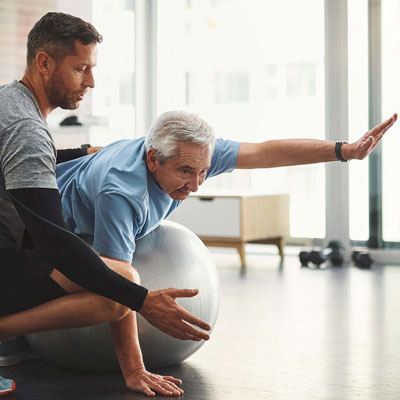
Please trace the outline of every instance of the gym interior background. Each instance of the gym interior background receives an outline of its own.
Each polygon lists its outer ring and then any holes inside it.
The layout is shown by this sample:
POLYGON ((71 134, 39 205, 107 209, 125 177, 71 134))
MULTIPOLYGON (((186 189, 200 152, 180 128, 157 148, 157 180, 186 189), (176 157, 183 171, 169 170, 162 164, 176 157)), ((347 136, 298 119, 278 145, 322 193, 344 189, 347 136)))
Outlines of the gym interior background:
MULTIPOLYGON (((26 37, 34 22, 48 11, 64 11, 91 21, 104 36, 95 73, 96 87, 75 112, 57 110, 51 114, 48 121, 59 148, 83 144, 105 145, 115 140, 143 136, 156 116, 167 110, 184 109, 197 112, 213 125, 219 137, 248 141, 303 137, 333 140, 355 140, 370 128, 399 110, 400 64, 400 3, 396 0, 158 0, 0 0, 0 85, 20 78, 25 67, 26 37), (73 114, 83 125, 62 127, 59 122, 73 114)), ((281 262, 275 246, 250 244, 246 246, 247 266, 243 269, 236 253, 228 249, 211 249, 221 277, 222 296, 220 313, 212 340, 186 362, 169 370, 185 379, 185 398, 202 399, 270 398, 277 399, 394 399, 399 397, 400 363, 395 356, 400 348, 400 330, 397 287, 400 282, 400 190, 395 180, 398 168, 399 126, 397 122, 369 159, 345 164, 337 163, 253 171, 236 171, 206 182, 203 189, 209 193, 233 192, 237 193, 290 194, 290 229, 285 248, 286 258, 281 262), (297 256, 300 248, 324 247, 331 240, 340 240, 346 248, 346 262, 342 268, 301 269, 297 256), (375 263, 370 270, 358 270, 351 262, 351 251, 356 248, 368 249, 375 263)), ((39 361, 7 368, 16 380, 26 385, 16 398, 69 398, 74 395, 83 399, 143 398, 125 390, 118 375, 84 375, 56 369, 39 361)))

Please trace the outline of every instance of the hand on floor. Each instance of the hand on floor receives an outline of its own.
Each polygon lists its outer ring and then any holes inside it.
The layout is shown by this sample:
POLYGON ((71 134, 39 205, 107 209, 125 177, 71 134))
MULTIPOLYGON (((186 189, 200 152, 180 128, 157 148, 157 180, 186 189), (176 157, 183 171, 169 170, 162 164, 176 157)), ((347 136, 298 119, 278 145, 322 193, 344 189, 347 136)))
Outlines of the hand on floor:
POLYGON ((181 396, 185 392, 176 385, 181 385, 182 381, 173 377, 169 376, 162 376, 148 372, 143 366, 124 378, 129 389, 145 394, 149 396, 154 396, 158 394, 166 396, 181 396))

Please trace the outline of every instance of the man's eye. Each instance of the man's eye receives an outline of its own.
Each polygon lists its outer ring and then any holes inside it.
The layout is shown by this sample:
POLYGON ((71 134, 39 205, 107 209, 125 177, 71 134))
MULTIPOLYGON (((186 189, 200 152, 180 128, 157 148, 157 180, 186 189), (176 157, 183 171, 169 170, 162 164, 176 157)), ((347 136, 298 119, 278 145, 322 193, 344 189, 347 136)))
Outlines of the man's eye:
POLYGON ((83 73, 84 71, 84 69, 80 68, 75 69, 80 73, 83 73))
POLYGON ((188 169, 184 169, 182 171, 184 174, 188 174, 190 171, 188 169))

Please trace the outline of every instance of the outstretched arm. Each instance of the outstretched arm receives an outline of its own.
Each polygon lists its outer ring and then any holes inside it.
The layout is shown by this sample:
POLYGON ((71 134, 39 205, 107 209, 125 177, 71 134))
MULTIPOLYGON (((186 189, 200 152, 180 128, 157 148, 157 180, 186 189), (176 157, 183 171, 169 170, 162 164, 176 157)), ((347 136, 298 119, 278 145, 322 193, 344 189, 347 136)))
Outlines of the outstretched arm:
MULTIPOLYGON (((306 139, 289 139, 285 140, 273 140, 260 143, 241 143, 238 155, 236 168, 243 169, 264 168, 299 165, 309 164, 332 161, 337 161, 335 150, 335 142, 322 140, 306 139)), ((358 159, 363 159, 373 151, 387 130, 394 124, 397 119, 397 113, 393 116, 367 132, 356 142, 343 144, 342 149, 342 157, 347 160, 358 159)))

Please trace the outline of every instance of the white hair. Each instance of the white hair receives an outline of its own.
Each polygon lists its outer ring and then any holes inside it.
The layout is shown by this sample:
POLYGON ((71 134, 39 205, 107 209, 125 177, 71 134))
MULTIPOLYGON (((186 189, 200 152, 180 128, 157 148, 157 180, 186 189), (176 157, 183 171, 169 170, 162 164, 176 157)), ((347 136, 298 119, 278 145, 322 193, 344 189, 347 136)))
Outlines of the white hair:
POLYGON ((157 159, 162 163, 169 159, 177 157, 177 143, 180 142, 192 143, 201 146, 210 146, 210 152, 214 151, 215 137, 213 129, 208 123, 195 114, 184 111, 170 111, 162 114, 155 120, 149 131, 145 140, 145 147, 147 152, 151 147, 157 151, 157 159))

